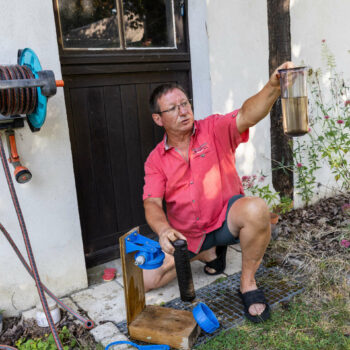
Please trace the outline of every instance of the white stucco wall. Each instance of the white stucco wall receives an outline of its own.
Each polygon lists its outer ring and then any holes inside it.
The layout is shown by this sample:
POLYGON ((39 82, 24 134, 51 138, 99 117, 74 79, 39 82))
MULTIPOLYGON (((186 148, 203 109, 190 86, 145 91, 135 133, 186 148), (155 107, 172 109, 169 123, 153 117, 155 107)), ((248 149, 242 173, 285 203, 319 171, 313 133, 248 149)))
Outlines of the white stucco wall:
POLYGON ((211 114, 212 110, 211 82, 210 75, 209 52, 209 40, 207 28, 207 6, 205 1, 201 0, 192 0, 188 2, 189 22, 190 51, 191 57, 192 82, 194 110, 196 119, 201 119, 211 114))
MULTIPOLYGON (((63 89, 59 88, 56 95, 49 99, 46 122, 39 133, 32 133, 27 125, 23 128, 16 131, 17 148, 23 165, 29 168, 33 176, 31 182, 21 185, 14 182, 23 213, 42 282, 59 297, 87 285, 87 281, 75 187, 70 144, 64 99, 63 89)), ((48 69, 54 72, 57 80, 61 78, 61 74, 52 1, 31 0, 29 5, 27 0, 0 0, 2 19, 0 23, 0 65, 17 64, 17 50, 29 47, 38 55, 43 69, 48 69)), ((35 284, 22 265, 4 237, 0 232, 0 310, 6 310, 5 315, 15 314, 34 305, 38 300, 35 284)), ((0 221, 9 232, 23 254, 27 257, 20 229, 2 168, 0 169, 0 221)))
MULTIPOLYGON (((245 100, 260 90, 268 80, 268 41, 266 1, 248 0, 241 1, 223 0, 191 1, 190 6, 190 37, 194 98, 199 94, 199 89, 204 90, 203 84, 210 84, 211 100, 211 110, 205 115, 199 115, 195 108, 195 118, 202 118, 210 113, 227 113, 240 107, 245 100), (201 23, 201 28, 206 30, 206 37, 203 37, 203 33, 198 37, 196 32, 193 28, 192 22, 202 22, 204 18, 197 18, 197 13, 206 15, 206 23, 201 23), (209 51, 209 68, 206 62, 205 53, 207 46, 209 51)), ((250 143, 240 145, 237 151, 237 169, 241 175, 254 173, 260 170, 268 172, 270 161, 270 122, 267 118, 250 130, 250 143)), ((203 99, 195 102, 208 106, 208 100, 203 99)), ((209 111, 207 106, 205 112, 209 111)))

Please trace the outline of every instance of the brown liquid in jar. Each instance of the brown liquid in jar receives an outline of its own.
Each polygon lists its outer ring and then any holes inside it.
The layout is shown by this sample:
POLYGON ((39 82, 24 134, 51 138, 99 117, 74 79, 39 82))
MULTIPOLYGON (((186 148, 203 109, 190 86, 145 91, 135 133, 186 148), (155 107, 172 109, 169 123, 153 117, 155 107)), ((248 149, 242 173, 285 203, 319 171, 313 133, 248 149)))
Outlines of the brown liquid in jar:
POLYGON ((309 128, 308 119, 308 100, 307 95, 303 97, 283 98, 281 100, 282 104, 283 120, 283 125, 284 133, 289 136, 299 136, 303 135, 307 133, 309 128))

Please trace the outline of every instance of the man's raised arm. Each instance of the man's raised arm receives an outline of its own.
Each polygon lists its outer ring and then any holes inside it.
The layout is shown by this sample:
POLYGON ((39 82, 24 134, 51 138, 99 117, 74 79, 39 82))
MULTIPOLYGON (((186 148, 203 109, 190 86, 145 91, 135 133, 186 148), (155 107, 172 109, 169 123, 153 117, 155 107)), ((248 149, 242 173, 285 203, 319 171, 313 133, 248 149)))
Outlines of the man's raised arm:
POLYGON ((294 64, 291 62, 285 62, 274 71, 266 85, 255 95, 246 100, 243 104, 238 114, 237 119, 237 127, 239 132, 242 133, 250 127, 255 125, 267 115, 270 111, 273 105, 277 99, 280 95, 280 86, 278 70, 281 69, 293 68, 294 64))

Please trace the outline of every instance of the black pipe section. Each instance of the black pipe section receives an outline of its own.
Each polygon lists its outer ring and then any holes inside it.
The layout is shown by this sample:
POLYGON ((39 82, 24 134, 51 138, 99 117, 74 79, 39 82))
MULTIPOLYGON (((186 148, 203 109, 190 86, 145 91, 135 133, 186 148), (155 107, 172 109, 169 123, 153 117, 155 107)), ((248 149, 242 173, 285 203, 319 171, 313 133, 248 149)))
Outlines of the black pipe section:
POLYGON ((177 276, 180 293, 181 301, 192 301, 196 297, 195 293, 189 256, 187 246, 187 241, 179 239, 173 242, 175 249, 174 253, 175 265, 177 276))

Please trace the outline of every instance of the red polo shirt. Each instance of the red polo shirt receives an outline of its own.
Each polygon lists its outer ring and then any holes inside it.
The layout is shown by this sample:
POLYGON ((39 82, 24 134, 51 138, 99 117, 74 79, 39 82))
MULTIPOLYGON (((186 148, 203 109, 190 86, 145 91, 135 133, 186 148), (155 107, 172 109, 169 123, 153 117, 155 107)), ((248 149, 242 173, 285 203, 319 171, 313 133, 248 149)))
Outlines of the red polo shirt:
POLYGON ((194 121, 194 132, 191 138, 189 149, 188 161, 186 161, 174 147, 167 147, 166 138, 156 146, 149 156, 145 163, 145 181, 143 199, 152 198, 164 198, 166 202, 167 217, 171 226, 186 236, 189 250, 195 253, 199 252, 206 234, 220 227, 225 219, 228 201, 233 195, 244 194, 242 185, 235 166, 235 150, 241 142, 247 142, 249 138, 249 130, 239 135, 236 124, 236 117, 238 110, 225 115, 212 115, 203 120, 194 121))

